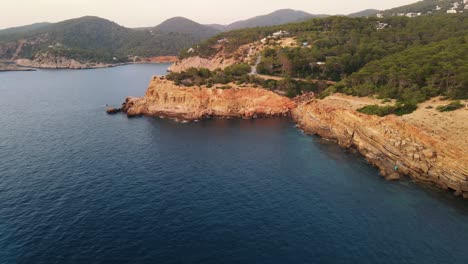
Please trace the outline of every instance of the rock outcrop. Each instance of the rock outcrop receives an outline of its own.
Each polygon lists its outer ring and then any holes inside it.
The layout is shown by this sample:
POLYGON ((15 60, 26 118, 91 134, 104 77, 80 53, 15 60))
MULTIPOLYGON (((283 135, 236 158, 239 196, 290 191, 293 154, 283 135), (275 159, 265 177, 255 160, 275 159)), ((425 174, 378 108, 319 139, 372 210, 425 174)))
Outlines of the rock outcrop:
POLYGON ((43 52, 45 53, 40 53, 36 55, 33 59, 18 59, 14 62, 19 66, 24 67, 36 68, 53 69, 82 69, 103 68, 115 66, 111 64, 97 63, 83 63, 74 59, 54 55, 48 52, 43 52))
POLYGON ((434 137, 430 136, 418 127, 403 121, 400 117, 393 116, 381 117, 362 114, 352 109, 327 103, 323 100, 312 100, 300 105, 292 111, 292 116, 305 132, 319 135, 325 138, 335 140, 343 147, 355 147, 372 164, 379 168, 382 175, 389 179, 398 179, 405 174, 419 181, 434 183, 442 188, 454 190, 456 194, 461 195, 468 199, 468 159, 467 150, 434 137))
POLYGON ((9 63, 5 63, 0 61, 0 72, 7 71, 34 71, 34 69, 26 68, 22 68, 17 66, 16 64, 8 62, 9 63))
POLYGON ((175 117, 188 120, 193 120, 213 117, 230 118, 249 118, 279 116, 285 116, 289 115, 291 109, 295 107, 295 103, 291 100, 264 89, 249 87, 222 89, 198 87, 185 87, 179 86, 168 80, 163 77, 154 77, 144 97, 140 98, 128 97, 123 105, 122 110, 129 116, 137 116, 141 115, 154 116, 162 116, 175 117))
POLYGON ((220 57, 209 59, 199 57, 195 56, 196 57, 191 57, 178 61, 171 66, 168 70, 172 72, 180 72, 185 71, 191 68, 206 68, 212 71, 218 68, 223 69, 227 67, 236 63, 236 60, 232 59, 228 59, 220 57))

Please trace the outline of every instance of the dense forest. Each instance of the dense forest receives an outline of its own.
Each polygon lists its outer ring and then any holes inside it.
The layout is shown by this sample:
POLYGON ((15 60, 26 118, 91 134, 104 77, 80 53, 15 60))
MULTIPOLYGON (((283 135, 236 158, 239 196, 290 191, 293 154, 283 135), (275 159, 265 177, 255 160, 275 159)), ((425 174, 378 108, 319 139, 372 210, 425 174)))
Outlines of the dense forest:
POLYGON ((305 22, 272 27, 249 29, 224 33, 206 41, 198 46, 194 54, 205 57, 212 56, 216 50, 211 47, 213 42, 220 38, 229 38, 226 49, 233 50, 244 44, 256 41, 276 31, 285 30, 289 32, 289 37, 295 37, 299 45, 283 48, 272 44, 262 52, 262 60, 258 67, 258 72, 262 74, 295 78, 305 78, 338 81, 337 85, 329 89, 362 96, 376 94, 384 98, 393 98, 408 102, 415 103, 436 95, 443 95, 453 98, 467 98, 468 46, 467 47, 468 23, 465 13, 455 15, 443 15, 423 16, 415 18, 399 17, 390 17, 381 19, 368 18, 331 17, 320 19, 313 19, 305 22))

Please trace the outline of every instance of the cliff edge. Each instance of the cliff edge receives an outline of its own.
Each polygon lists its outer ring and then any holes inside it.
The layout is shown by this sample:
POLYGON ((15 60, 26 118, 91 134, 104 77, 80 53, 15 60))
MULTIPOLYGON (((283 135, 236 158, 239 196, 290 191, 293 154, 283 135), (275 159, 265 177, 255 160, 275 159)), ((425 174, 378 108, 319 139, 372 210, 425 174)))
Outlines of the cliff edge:
MULTIPOLYGON (((393 116, 382 117, 366 115, 355 111, 349 102, 350 98, 346 98, 340 102, 333 97, 322 100, 312 100, 300 105, 292 111, 292 116, 305 132, 333 140, 343 147, 355 147, 370 163, 379 168, 382 175, 388 179, 399 179, 405 174, 419 181, 434 183, 444 189, 451 189, 458 195, 468 198, 468 158, 466 144, 459 144, 458 139, 448 140, 442 136, 433 136, 423 127, 408 121, 408 117, 404 118, 393 116)), ((466 116, 465 109, 460 109, 460 114, 466 116)))
POLYGON ((122 111, 129 116, 140 116, 138 115, 175 117, 189 120, 193 120, 213 117, 230 118, 249 118, 279 116, 288 116, 290 111, 297 105, 291 100, 264 89, 249 87, 248 86, 228 89, 197 87, 198 86, 188 87, 179 86, 168 80, 163 77, 154 77, 151 82, 144 97, 140 98, 132 97, 127 97, 122 107, 122 111))

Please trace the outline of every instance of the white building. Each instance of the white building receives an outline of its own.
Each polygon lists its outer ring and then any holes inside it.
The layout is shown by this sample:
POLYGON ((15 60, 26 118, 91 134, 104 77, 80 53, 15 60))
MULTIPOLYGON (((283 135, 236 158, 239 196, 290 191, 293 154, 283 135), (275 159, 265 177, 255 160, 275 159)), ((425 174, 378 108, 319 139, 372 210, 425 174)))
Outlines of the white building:
MULTIPOLYGON (((384 15, 380 13, 376 15, 378 19, 379 18, 383 18, 384 16, 384 15)), ((468 1, 468 0, 467 0, 467 1, 468 1)))
POLYGON ((385 23, 378 22, 376 26, 377 31, 378 30, 381 30, 387 27, 388 25, 389 24, 385 23))
POLYGON ((217 42, 218 44, 227 43, 230 41, 226 38, 222 38, 224 39, 219 39, 217 42))
POLYGON ((406 13, 406 16, 411 18, 416 17, 421 15, 421 13, 415 13, 409 12, 411 13, 406 13))
POLYGON ((280 31, 273 33, 273 37, 274 37, 276 38, 285 36, 289 34, 287 31, 280 30, 280 31))
POLYGON ((454 9, 450 10, 447 10, 447 14, 456 14, 457 12, 457 10, 452 10, 454 9))

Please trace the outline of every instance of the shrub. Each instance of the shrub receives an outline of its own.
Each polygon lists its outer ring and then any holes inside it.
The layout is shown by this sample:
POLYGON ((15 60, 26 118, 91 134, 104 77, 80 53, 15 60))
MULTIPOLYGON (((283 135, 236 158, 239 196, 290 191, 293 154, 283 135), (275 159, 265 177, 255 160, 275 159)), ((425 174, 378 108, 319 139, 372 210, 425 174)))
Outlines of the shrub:
POLYGON ((417 108, 417 106, 413 104, 408 103, 406 104, 397 104, 393 106, 389 106, 369 105, 364 107, 357 110, 358 112, 370 115, 375 115, 380 116, 382 117, 387 115, 394 114, 400 116, 414 112, 417 108))
POLYGON ((457 100, 458 101, 454 101, 444 106, 438 106, 436 109, 441 112, 445 112, 454 111, 458 109, 460 109, 464 107, 464 104, 457 100))

